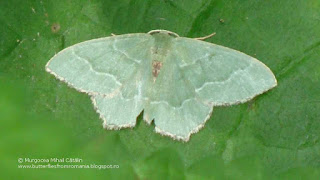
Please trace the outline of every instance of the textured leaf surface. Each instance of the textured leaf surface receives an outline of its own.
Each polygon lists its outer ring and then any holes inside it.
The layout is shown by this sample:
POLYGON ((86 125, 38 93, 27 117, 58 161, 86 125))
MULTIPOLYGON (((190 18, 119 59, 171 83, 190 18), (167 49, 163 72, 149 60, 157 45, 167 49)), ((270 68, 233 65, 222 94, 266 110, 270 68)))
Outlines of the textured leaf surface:
POLYGON ((320 23, 320 4, 318 0, 268 1, 169 1, 102 1, 92 1, 0 1, 0 54, 1 98, 0 102, 1 138, 1 158, 6 166, 2 168, 6 174, 1 175, 16 178, 54 178, 79 175, 84 178, 123 178, 168 177, 185 179, 214 178, 250 178, 257 179, 262 177, 315 179, 319 176, 320 146, 319 142, 320 130, 319 114, 320 104, 319 94, 320 84, 320 23), (188 143, 175 142, 158 134, 139 117, 137 126, 133 130, 109 131, 103 130, 98 116, 91 107, 90 99, 85 95, 52 78, 43 68, 48 60, 56 53, 66 47, 86 40, 108 36, 112 33, 119 34, 146 32, 152 29, 166 29, 187 37, 200 37, 216 31, 216 36, 208 41, 241 51, 262 61, 274 72, 278 81, 278 86, 270 92, 264 94, 245 104, 228 107, 215 108, 211 117, 203 130, 193 136, 188 143), (79 157, 89 164, 120 164, 120 169, 94 170, 43 170, 17 169, 17 158, 22 157, 38 158, 49 157, 65 157, 68 156, 79 157))

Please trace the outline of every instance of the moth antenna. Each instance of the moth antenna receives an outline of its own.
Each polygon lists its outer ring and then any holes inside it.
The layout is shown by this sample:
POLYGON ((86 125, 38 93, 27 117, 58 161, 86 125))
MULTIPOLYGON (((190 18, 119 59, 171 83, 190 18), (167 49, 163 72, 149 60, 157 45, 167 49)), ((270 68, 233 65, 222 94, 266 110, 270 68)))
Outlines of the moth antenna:
POLYGON ((206 36, 202 37, 195 38, 193 39, 200 40, 205 40, 209 38, 210 38, 216 34, 215 32, 212 33, 206 36))

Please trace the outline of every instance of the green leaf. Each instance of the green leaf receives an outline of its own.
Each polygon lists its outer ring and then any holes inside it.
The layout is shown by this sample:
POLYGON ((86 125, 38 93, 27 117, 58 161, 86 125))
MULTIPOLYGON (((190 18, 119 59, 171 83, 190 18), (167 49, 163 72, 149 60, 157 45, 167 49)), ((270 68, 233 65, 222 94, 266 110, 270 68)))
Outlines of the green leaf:
POLYGON ((13 179, 48 178, 52 179, 77 176, 84 178, 105 179, 163 177, 190 179, 242 179, 317 179, 320 171, 320 121, 320 100, 319 96, 320 82, 320 23, 320 2, 316 0, 268 1, 242 0, 182 1, 165 0, 131 1, 127 0, 115 1, 19 1, 0 1, 0 119, 2 130, 0 134, 2 168, 5 172, 2 176, 13 179), (200 37, 216 32, 215 36, 207 41, 241 51, 260 60, 274 72, 278 81, 277 87, 245 104, 215 108, 205 127, 198 133, 192 136, 188 143, 177 142, 155 133, 153 125, 148 126, 139 115, 136 128, 117 131, 104 130, 101 126, 101 121, 93 109, 89 98, 55 79, 44 71, 44 66, 53 55, 66 47, 85 40, 108 36, 112 33, 121 34, 140 32, 147 32, 153 29, 166 29, 187 37, 200 37), (119 168, 105 169, 18 169, 18 158, 83 158, 83 164, 108 165, 119 165, 119 168))

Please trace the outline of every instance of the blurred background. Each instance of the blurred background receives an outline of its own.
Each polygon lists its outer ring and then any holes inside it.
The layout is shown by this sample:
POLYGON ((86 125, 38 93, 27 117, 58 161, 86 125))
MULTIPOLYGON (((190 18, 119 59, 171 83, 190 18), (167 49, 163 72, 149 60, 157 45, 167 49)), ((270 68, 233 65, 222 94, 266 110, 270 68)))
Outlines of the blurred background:
POLYGON ((15 0, 10 1, 0 0, 0 157, 1 179, 55 179, 59 178, 98 179, 318 179, 320 175, 320 13, 320 0, 246 0, 118 0, 83 0, 79 1, 15 0), (165 29, 186 37, 200 37, 216 32, 214 37, 206 41, 232 48, 241 51, 262 61, 275 73, 278 81, 277 87, 247 103, 228 107, 215 107, 210 119, 199 133, 193 135, 188 143, 179 142, 155 133, 154 127, 146 124, 139 115, 136 128, 117 131, 105 130, 87 95, 80 93, 61 82, 45 71, 45 65, 54 54, 71 45, 87 40, 117 34, 147 32, 154 29, 165 29), (116 165, 120 168, 77 168, 62 169, 58 168, 30 169, 18 168, 18 165, 43 164, 49 163, 36 163, 18 162, 19 158, 41 159, 60 158, 79 158, 84 160, 80 163, 59 163, 63 165, 116 165))

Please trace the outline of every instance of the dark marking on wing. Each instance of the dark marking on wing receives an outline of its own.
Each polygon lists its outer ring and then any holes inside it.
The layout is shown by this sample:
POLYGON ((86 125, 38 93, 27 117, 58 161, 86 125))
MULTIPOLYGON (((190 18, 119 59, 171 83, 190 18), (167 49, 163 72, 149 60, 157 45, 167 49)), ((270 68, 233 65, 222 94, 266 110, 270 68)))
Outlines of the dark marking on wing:
POLYGON ((156 60, 152 62, 152 73, 155 78, 159 76, 158 75, 160 72, 161 66, 162 68, 162 62, 158 61, 157 62, 156 60))

